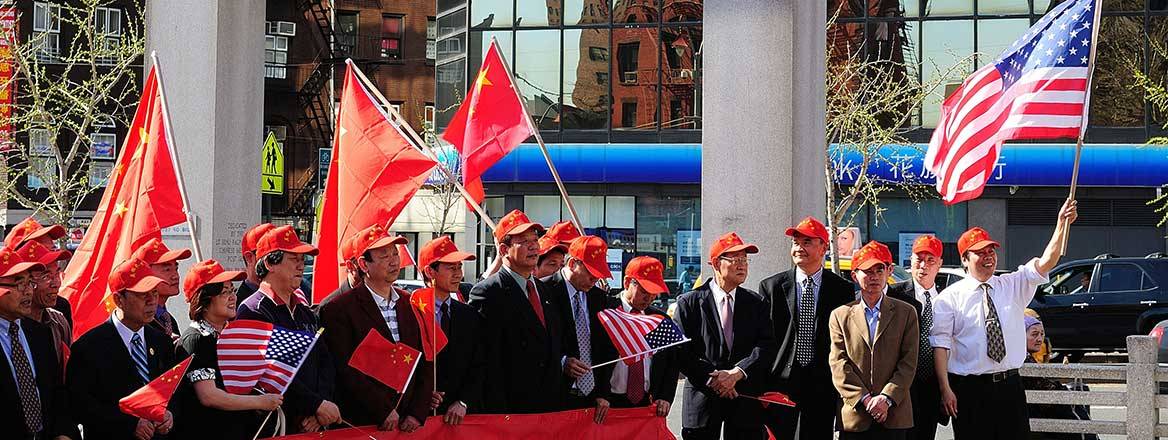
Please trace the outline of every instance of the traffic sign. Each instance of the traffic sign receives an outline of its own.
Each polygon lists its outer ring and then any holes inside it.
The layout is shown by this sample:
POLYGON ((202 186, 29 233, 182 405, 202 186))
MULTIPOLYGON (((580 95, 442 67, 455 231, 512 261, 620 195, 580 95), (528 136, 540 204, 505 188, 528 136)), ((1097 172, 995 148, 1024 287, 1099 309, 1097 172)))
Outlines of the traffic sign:
POLYGON ((276 138, 274 132, 269 132, 262 149, 261 156, 261 193, 265 194, 280 195, 284 193, 284 157, 281 145, 276 138))

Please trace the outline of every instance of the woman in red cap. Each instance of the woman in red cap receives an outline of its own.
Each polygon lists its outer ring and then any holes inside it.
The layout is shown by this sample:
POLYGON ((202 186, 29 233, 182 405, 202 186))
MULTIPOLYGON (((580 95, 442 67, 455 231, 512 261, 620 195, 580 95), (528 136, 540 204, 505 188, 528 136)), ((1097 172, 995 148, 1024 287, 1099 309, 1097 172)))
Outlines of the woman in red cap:
POLYGON ((171 436, 176 439, 202 439, 206 438, 245 439, 253 435, 258 425, 254 410, 272 411, 282 403, 282 396, 277 394, 241 395, 226 393, 218 367, 217 342, 219 333, 236 314, 236 300, 234 283, 246 279, 246 273, 239 271, 227 271, 214 259, 197 263, 186 273, 183 288, 189 306, 190 326, 181 333, 177 358, 194 355, 177 397, 183 410, 182 418, 177 420, 171 436))

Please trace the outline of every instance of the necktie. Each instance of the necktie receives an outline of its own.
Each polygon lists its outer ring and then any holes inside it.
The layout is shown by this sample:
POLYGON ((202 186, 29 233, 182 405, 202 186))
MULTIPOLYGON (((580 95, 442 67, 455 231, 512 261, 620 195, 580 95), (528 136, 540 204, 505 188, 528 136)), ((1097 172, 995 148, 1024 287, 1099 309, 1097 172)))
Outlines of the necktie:
MULTIPOLYGON (((582 292, 577 292, 575 304, 574 317, 578 347, 580 356, 580 361, 588 365, 592 364, 591 354, 590 333, 588 315, 586 311, 585 302, 582 292)), ((595 379, 591 369, 576 381, 577 388, 584 394, 589 395, 593 391, 595 384, 595 379)))
POLYGON ((930 289, 924 292, 925 300, 922 309, 920 327, 920 344, 919 359, 917 371, 919 377, 928 377, 934 374, 933 367, 933 351, 929 339, 933 318, 933 310, 931 300, 932 293, 930 289))
POLYGON ((987 356, 996 362, 1000 362, 1005 358, 1006 352, 1004 344, 1004 339, 998 315, 990 293, 991 287, 987 284, 983 283, 981 286, 984 292, 984 302, 987 308, 985 322, 985 329, 987 337, 987 356))
POLYGON ((18 390, 28 433, 39 433, 43 427, 42 423, 41 404, 33 375, 33 371, 19 337, 19 322, 11 321, 9 328, 9 337, 12 348, 11 352, 14 369, 17 377, 18 390))
POLYGON ((131 338, 132 351, 131 352, 135 365, 136 370, 143 384, 149 383, 149 372, 146 354, 141 337, 136 333, 134 333, 131 338))
POLYGON ((814 284, 813 280, 809 276, 802 284, 802 291, 800 296, 797 310, 798 320, 798 324, 796 342, 796 359, 801 366, 807 366, 812 360, 814 351, 815 311, 814 284))
POLYGON ((530 304, 542 325, 546 327, 545 317, 535 284, 532 280, 527 280, 527 293, 530 304))
POLYGON ((172 324, 171 316, 165 308, 160 308, 156 316, 156 320, 158 320, 161 327, 165 334, 169 336, 173 334, 174 330, 172 324))
POLYGON ((733 344, 733 314, 731 301, 731 297, 727 294, 723 299, 720 310, 722 331, 727 352, 731 351, 733 344))
MULTIPOLYGON (((642 357, 638 357, 633 364, 628 366, 628 370, 626 385, 626 396, 633 405, 639 405, 644 397, 645 392, 644 371, 644 361, 642 357)), ((640 314, 640 310, 632 310, 631 313, 636 314, 640 314)))
POLYGON ((441 323, 440 323, 443 333, 449 335, 450 329, 449 298, 446 303, 445 301, 440 307, 440 317, 441 323))

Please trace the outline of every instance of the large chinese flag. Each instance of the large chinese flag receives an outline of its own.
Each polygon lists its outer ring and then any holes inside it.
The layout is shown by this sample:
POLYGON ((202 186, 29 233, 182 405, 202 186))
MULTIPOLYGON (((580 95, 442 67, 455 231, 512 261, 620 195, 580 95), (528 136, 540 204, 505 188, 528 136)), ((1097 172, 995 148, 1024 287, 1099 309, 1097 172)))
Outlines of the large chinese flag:
POLYGON ((482 174, 521 143, 534 134, 525 109, 516 92, 511 78, 499 53, 496 43, 492 40, 473 85, 442 136, 461 153, 464 186, 479 204, 483 201, 484 194, 481 178, 482 174))
POLYGON ((437 163, 414 148, 399 128, 390 122, 387 115, 356 76, 351 63, 347 68, 340 102, 334 146, 333 159, 330 165, 321 211, 318 247, 320 251, 313 282, 314 301, 318 302, 339 286, 342 264, 339 248, 341 242, 361 230, 374 224, 391 225, 432 171, 437 163))
POLYGON ((186 372, 193 357, 189 356, 183 361, 176 365, 166 372, 131 394, 119 400, 119 408, 123 413, 159 423, 163 422, 167 406, 186 372))
POLYGON ((448 343, 448 338, 436 321, 436 316, 434 292, 433 288, 426 288, 413 291, 410 300, 413 312, 420 326, 423 351, 426 361, 433 361, 437 355, 448 343))
POLYGON ((352 367, 400 393, 404 393, 405 389, 408 385, 422 354, 404 343, 392 343, 386 339, 374 329, 370 329, 366 336, 356 348, 348 363, 352 367))
POLYGON ((107 277, 113 267, 130 257, 135 247, 152 238, 161 238, 161 229, 186 221, 174 167, 165 134, 161 95, 155 71, 152 67, 145 81, 138 108, 114 168, 106 184, 101 203, 79 246, 64 272, 61 295, 69 300, 72 307, 74 339, 108 319, 114 307, 107 285, 107 277))

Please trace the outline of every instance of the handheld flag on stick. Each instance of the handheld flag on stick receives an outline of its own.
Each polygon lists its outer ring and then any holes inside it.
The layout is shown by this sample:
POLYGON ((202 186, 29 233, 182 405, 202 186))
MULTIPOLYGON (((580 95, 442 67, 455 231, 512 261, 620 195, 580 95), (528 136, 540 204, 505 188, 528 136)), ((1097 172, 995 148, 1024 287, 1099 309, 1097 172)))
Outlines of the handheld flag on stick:
POLYGON ((633 314, 617 309, 606 309, 597 313, 602 325, 612 340, 621 357, 616 360, 594 365, 590 368, 595 368, 623 360, 628 365, 632 365, 637 361, 651 356, 653 352, 689 341, 684 335, 673 320, 657 315, 633 314))
POLYGON ((194 357, 190 356, 144 386, 127 396, 119 400, 119 408, 123 413, 159 423, 163 422, 167 406, 194 357))
POLYGON ((249 394, 257 386, 267 393, 283 394, 320 336, 321 330, 315 334, 276 327, 266 322, 251 320, 237 320, 229 323, 221 333, 217 343, 218 361, 226 392, 236 394, 249 394))
POLYGON ((404 393, 422 356, 420 352, 403 343, 391 343, 375 330, 371 329, 362 342, 358 345, 348 363, 352 367, 404 395, 404 393))

